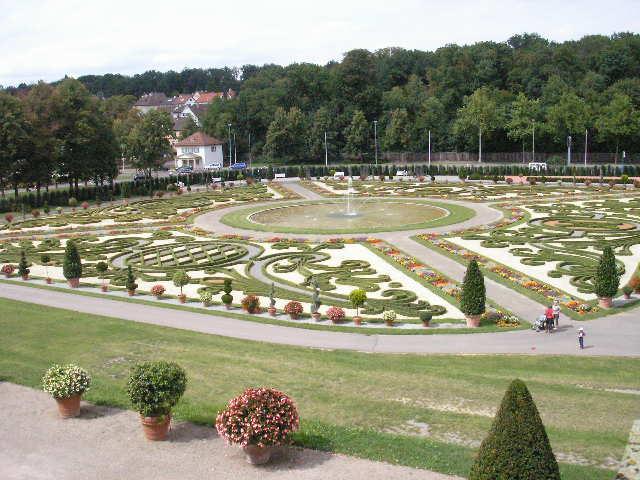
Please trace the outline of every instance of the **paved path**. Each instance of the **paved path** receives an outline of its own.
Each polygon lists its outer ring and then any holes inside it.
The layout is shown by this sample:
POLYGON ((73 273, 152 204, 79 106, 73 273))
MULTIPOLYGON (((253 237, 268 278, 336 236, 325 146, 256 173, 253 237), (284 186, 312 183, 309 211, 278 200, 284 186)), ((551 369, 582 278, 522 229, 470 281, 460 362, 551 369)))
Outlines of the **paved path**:
MULTIPOLYGON (((41 391, 4 382, 0 386, 0 407, 2 411, 2 434, 0 438, 0 477, 4 480, 127 480, 132 479, 185 480, 219 479, 266 480, 273 479, 286 480, 365 479, 372 480, 462 480, 458 477, 323 452, 291 447, 281 449, 268 465, 257 467, 247 464, 239 448, 227 446, 213 428, 177 421, 172 427, 169 442, 151 442, 144 439, 138 415, 134 412, 82 403, 81 416, 73 419, 58 418, 54 400, 41 391)), ((212 420, 216 412, 211 411, 212 420)))
MULTIPOLYGON (((471 334, 403 335, 379 335, 352 333, 336 332, 328 330, 313 330, 260 323, 213 315, 133 303, 127 303, 125 308, 120 300, 87 296, 20 285, 18 280, 13 284, 0 283, 0 296, 7 298, 103 316, 249 340, 313 348, 354 350, 375 353, 504 354, 566 354, 588 356, 640 356, 640 330, 636 316, 631 312, 584 323, 588 336, 586 349, 580 351, 577 346, 576 332, 572 322, 561 319, 561 329, 551 335, 525 330, 495 333, 471 334)), ((100 292, 98 288, 83 287, 80 291, 100 292)))

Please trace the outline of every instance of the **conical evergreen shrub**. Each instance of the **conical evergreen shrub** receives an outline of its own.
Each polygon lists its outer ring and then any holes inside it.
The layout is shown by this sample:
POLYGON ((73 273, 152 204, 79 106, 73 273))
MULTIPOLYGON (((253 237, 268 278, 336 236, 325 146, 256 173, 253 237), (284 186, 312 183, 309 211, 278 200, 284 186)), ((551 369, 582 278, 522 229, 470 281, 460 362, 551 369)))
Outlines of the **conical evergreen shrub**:
POLYGON ((82 274, 82 266, 80 256, 75 243, 73 240, 69 240, 66 245, 65 252, 63 267, 63 274, 66 279, 80 278, 82 274))
POLYGON ((594 282, 594 290, 597 296, 601 298, 611 298, 615 296, 619 287, 620 277, 617 269, 615 256, 613 250, 610 246, 606 246, 604 249, 598 265, 594 282))
POLYGON ((469 473, 469 480, 560 480, 559 468, 548 439, 545 429, 533 400, 524 382, 516 379, 510 385, 506 392, 489 433, 480 446, 477 458, 469 473))
POLYGON ((463 281, 462 292, 460 300, 460 310, 467 315, 480 315, 484 313, 486 309, 486 295, 484 282, 484 278, 479 268, 476 260, 474 259, 469 264, 463 281))

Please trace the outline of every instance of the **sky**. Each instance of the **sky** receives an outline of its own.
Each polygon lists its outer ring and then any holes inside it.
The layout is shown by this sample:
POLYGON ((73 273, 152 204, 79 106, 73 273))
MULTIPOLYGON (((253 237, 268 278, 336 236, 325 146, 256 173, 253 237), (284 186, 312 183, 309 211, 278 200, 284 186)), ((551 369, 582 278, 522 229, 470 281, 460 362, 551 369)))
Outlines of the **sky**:
POLYGON ((623 31, 640 32, 640 0, 634 0, 536 0, 421 0, 340 0, 278 0, 264 1, 237 0, 230 2, 195 0, 172 1, 124 0, 99 1, 89 0, 0 0, 0 85, 8 86, 39 81, 54 81, 67 75, 75 77, 90 74, 119 73, 128 75, 151 70, 181 70, 186 67, 216 67, 271 63, 286 65, 296 62, 326 63, 332 60, 339 61, 344 53, 355 48, 364 48, 372 51, 387 47, 402 47, 407 49, 434 50, 447 44, 468 44, 480 41, 504 41, 516 33, 534 32, 554 41, 575 40, 590 34, 608 35, 623 31))

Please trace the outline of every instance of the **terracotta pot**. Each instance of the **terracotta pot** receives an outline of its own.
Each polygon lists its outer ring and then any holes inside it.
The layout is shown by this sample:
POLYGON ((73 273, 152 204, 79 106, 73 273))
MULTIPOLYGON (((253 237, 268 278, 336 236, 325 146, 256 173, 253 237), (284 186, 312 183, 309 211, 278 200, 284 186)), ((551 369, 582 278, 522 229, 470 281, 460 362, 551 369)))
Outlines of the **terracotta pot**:
POLYGON ((475 328, 480 327, 480 323, 481 315, 465 315, 466 319, 466 323, 468 328, 475 328))
POLYGON ((354 316, 353 319, 354 324, 359 326, 362 325, 362 317, 358 316, 354 316))
POLYGON ((268 309, 268 313, 273 317, 275 317, 277 312, 276 308, 272 307, 269 307, 268 309))
POLYGON ((392 320, 385 320, 385 325, 388 327, 393 327, 394 325, 394 321, 392 320))
POLYGON ((423 326, 424 327, 430 327, 430 321, 424 321, 422 322, 423 326))
POLYGON ((80 278, 69 278, 68 280, 67 278, 68 285, 72 288, 79 288, 80 278))
POLYGON ((252 444, 242 447, 247 462, 253 465, 259 465, 266 464, 270 459, 274 448, 270 446, 260 447, 256 445, 250 445, 252 444))
POLYGON ((162 295, 156 295, 156 299, 159 300, 163 299, 162 298, 162 295))
POLYGON ((135 294, 135 290, 127 290, 129 296, 134 296, 135 294))
POLYGON ((180 295, 179 294, 178 299, 181 304, 185 304, 186 302, 186 297, 187 299, 186 295, 180 295))
MULTIPOLYGON (((315 312, 311 314, 313 319, 317 321, 320 320, 321 316, 322 315, 318 312, 315 312)), ((336 323, 335 321, 334 323, 336 323)))
POLYGON ((49 284, 53 284, 53 279, 48 277, 47 279, 46 277, 46 283, 49 284))
POLYGON ((56 398, 58 409, 60 416, 64 418, 70 418, 78 416, 80 412, 80 405, 81 395, 77 394, 70 397, 64 398, 56 398))
POLYGON ((101 291, 103 292, 107 292, 108 290, 108 285, 104 284, 105 285, 101 285, 101 291))
POLYGON ((148 440, 155 441, 163 441, 167 439, 169 427, 170 427, 171 418, 170 414, 158 417, 141 417, 141 422, 145 436, 148 440))
POLYGON ((229 310, 232 308, 232 304, 225 304, 226 309, 229 310))
POLYGON ((25 275, 21 275, 22 280, 26 281, 27 279, 28 281, 29 275, 30 274, 23 274, 25 275))
POLYGON ((624 299, 629 299, 631 298, 631 294, 626 294, 625 292, 624 297, 624 299))
POLYGON ((295 313, 290 313, 289 315, 291 320, 295 320, 299 319, 299 314, 295 313))
POLYGON ((608 309, 612 307, 612 298, 608 297, 600 297, 602 298, 598 298, 598 305, 599 307, 604 309, 608 309))
POLYGON ((202 306, 205 307, 209 307, 211 302, 207 301, 206 302, 202 302, 202 306))

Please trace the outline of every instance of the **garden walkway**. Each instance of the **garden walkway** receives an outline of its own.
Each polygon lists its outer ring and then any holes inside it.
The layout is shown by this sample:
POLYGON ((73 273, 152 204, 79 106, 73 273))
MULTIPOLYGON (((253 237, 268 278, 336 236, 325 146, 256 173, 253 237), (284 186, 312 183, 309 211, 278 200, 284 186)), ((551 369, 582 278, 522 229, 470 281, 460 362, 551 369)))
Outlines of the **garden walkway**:
POLYGON ((2 434, 0 438, 0 478, 7 480, 84 480, 90 478, 104 480, 148 479, 163 480, 237 479, 250 480, 322 480, 329 478, 336 480, 366 478, 370 480, 456 480, 461 478, 422 470, 316 451, 292 447, 284 449, 266 466, 254 467, 246 463, 238 447, 227 447, 213 428, 177 421, 170 432, 170 440, 165 442, 149 442, 144 439, 137 413, 82 402, 81 417, 64 420, 58 417, 54 401, 44 392, 13 384, 2 382, 0 386, 0 408, 2 412, 2 434))

